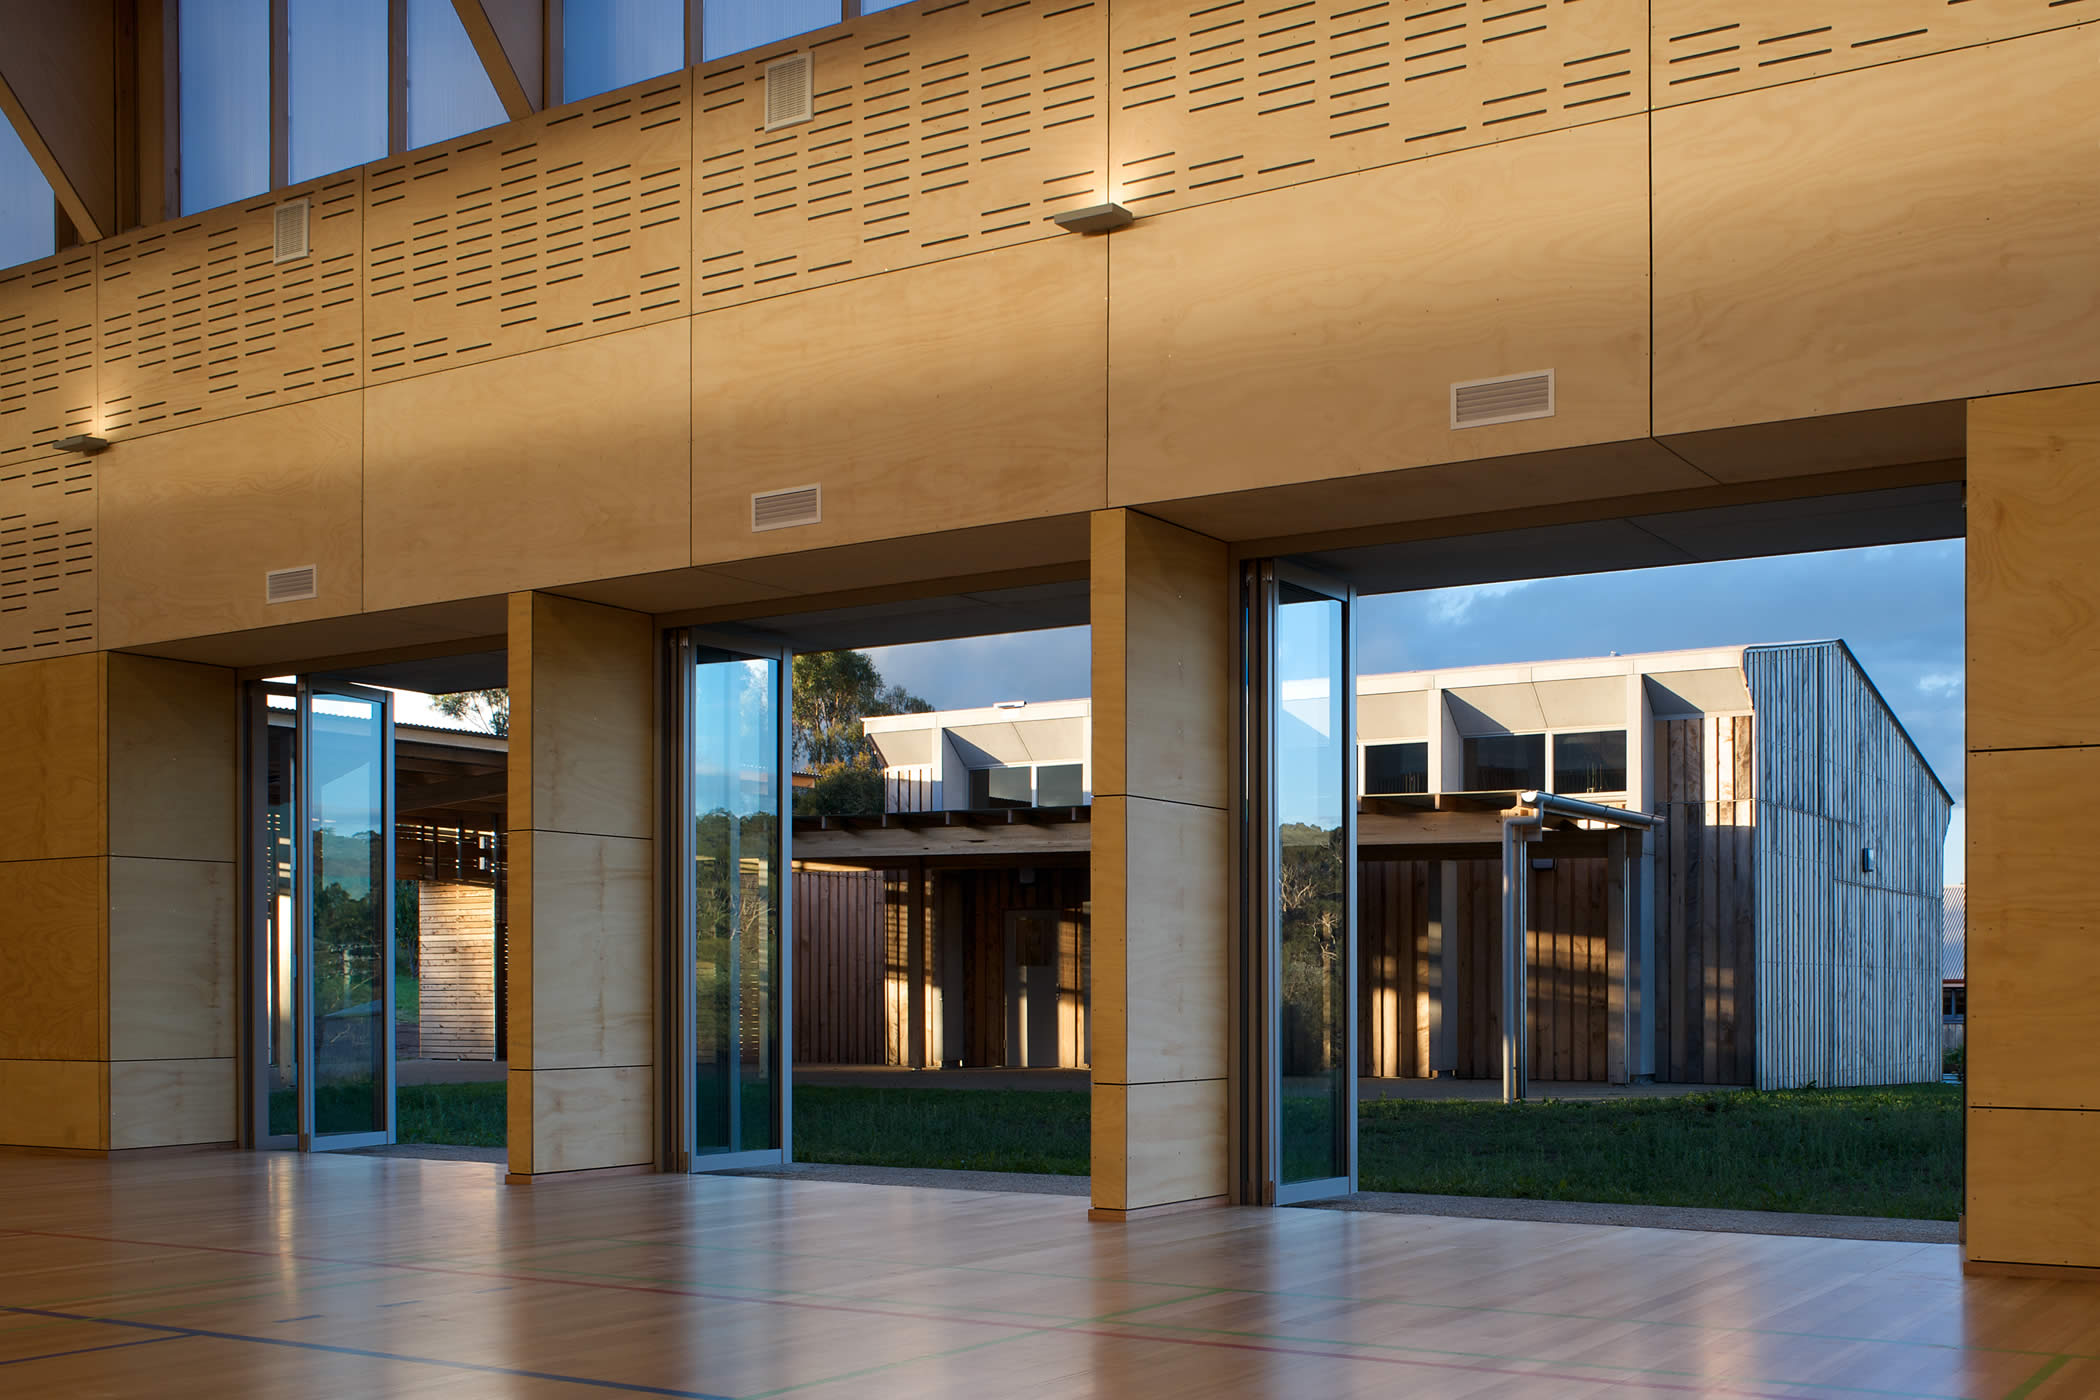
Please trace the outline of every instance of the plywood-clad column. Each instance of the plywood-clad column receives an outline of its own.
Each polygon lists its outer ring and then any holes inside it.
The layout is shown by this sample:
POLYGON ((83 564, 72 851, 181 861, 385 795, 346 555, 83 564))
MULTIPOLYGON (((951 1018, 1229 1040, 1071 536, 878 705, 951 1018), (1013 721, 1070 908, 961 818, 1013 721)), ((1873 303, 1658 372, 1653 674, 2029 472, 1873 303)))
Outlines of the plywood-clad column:
POLYGON ((655 1159, 653 1072, 655 1039, 653 832, 654 629, 648 616, 545 594, 519 593, 509 599, 509 668, 512 704, 508 780, 510 821, 509 1156, 512 1181, 528 1181, 560 1172, 648 1165, 655 1159))
POLYGON ((236 692, 232 672, 120 654, 93 654, 0 666, 0 894, 0 985, 8 988, 8 1010, 0 1016, 0 1145, 94 1151, 230 1142, 238 1135, 236 1076, 238 934, 235 891, 236 692))
POLYGON ((0 853, 0 988, 5 988, 5 1009, 0 1011, 0 1145, 97 1151, 108 1148, 108 981, 103 902, 107 878, 102 656, 92 654, 0 666, 0 853))
POLYGON ((2100 540, 2100 384, 1975 401, 1969 413, 1968 674, 1968 1072, 1966 1262, 1976 1271, 2035 1265, 2100 1271, 2100 1098, 2100 958, 2100 919, 2091 892, 2091 836, 2084 818, 2100 792, 2100 582, 2091 571, 2094 540, 2100 540))
POLYGON ((1225 1198, 1229 1184, 1228 1101, 1230 966, 1230 645, 1233 609, 1229 555, 1224 544, 1129 510, 1096 512, 1092 527, 1093 733, 1094 795, 1092 849, 1093 1014, 1092 1197, 1095 1218, 1122 1219, 1138 1211, 1225 1198))
POLYGON ((108 786, 109 1145, 113 1150, 234 1141, 238 1128, 238 690, 233 671, 113 652, 106 659, 108 786))

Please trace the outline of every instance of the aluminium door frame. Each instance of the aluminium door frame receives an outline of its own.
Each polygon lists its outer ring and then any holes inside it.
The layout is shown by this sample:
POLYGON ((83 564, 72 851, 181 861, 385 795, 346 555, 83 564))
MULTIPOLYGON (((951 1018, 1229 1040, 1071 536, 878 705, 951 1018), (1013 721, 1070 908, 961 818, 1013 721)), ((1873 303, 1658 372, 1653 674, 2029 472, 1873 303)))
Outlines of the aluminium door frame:
MULTIPOLYGON (((683 1174, 700 1174, 793 1163, 794 976, 792 710, 794 652, 786 640, 761 632, 677 627, 665 629, 659 654, 665 661, 661 755, 663 846, 661 885, 663 972, 666 995, 659 1000, 669 1014, 659 1092, 665 1127, 659 1149, 661 1170, 683 1174), (742 1083, 732 1074, 736 1102, 730 1116, 732 1151, 702 1154, 695 1151, 696 990, 697 930, 690 878, 696 854, 693 847, 692 728, 695 706, 695 648, 704 647, 751 659, 775 661, 779 840, 776 1088, 779 1104, 778 1148, 739 1151, 742 1083)), ((732 1027, 740 1024, 741 981, 731 966, 732 1027)))
POLYGON ((299 1149, 304 1153, 392 1145, 397 1138, 395 963, 395 846, 396 808, 392 695, 385 690, 301 675, 298 682, 298 739, 295 745, 296 793, 294 806, 295 856, 304 856, 313 805, 312 720, 315 695, 372 702, 378 707, 381 739, 381 817, 383 878, 379 881, 382 950, 380 986, 383 1030, 384 1129, 365 1132, 323 1135, 316 1132, 314 1055, 317 1045, 314 1004, 312 861, 295 863, 294 898, 300 972, 297 991, 300 1027, 297 1057, 299 1088, 299 1149))
POLYGON ((1358 1188, 1358 1011, 1356 749, 1356 595, 1351 585, 1285 560, 1255 559, 1242 562, 1237 708, 1242 760, 1235 768, 1235 804, 1243 829, 1236 845, 1241 927, 1235 942, 1236 1072, 1240 1083, 1233 1097, 1233 1126, 1238 1142, 1234 1196, 1243 1203, 1283 1205, 1353 1193, 1358 1188), (1342 757, 1343 1001, 1341 1058, 1346 1088, 1335 1144, 1344 1152, 1346 1170, 1338 1175, 1297 1183, 1282 1182, 1283 1115, 1280 1022, 1281 973, 1280 836, 1277 808, 1281 680, 1276 663, 1277 625, 1285 583, 1342 604, 1341 733, 1335 737, 1342 757))

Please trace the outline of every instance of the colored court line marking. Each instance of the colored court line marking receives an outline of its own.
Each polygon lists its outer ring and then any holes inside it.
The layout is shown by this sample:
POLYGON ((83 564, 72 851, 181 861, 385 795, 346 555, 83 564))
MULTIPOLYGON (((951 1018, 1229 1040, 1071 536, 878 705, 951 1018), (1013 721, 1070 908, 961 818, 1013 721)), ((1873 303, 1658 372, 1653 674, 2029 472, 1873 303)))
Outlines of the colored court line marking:
POLYGON ((2047 1362, 2038 1370, 2005 1395, 2004 1400, 2025 1400, 2038 1390, 2040 1386, 2052 1377, 2074 1358, 2069 1355, 2057 1355, 2047 1362))
POLYGON ((150 1345, 154 1343, 186 1339, 175 1334, 110 1344, 72 1349, 38 1355, 0 1360, 0 1367, 26 1364, 28 1363, 150 1345))
POLYGON ((556 1382, 635 1393, 675 1397, 679 1400, 733 1400, 720 1394, 509 1367, 262 1336, 8 1306, 4 1310, 59 1319, 162 1332, 170 1335, 159 1340, 194 1338, 255 1344, 477 1373, 556 1382))

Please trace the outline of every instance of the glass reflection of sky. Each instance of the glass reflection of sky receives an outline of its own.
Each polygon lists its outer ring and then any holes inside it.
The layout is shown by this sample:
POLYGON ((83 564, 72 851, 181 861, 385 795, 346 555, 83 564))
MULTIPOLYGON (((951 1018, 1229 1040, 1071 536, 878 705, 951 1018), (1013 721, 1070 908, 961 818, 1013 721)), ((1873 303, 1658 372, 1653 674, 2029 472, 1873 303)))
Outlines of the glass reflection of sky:
POLYGON ((840 0, 712 0, 702 7, 703 34, 702 61, 709 62, 720 57, 763 46, 841 22, 843 10, 840 0))
POLYGON ((183 0, 178 12, 180 61, 179 110, 181 157, 181 203, 185 214, 211 208, 265 192, 270 186, 270 8, 268 0, 183 0))
POLYGON ((414 148, 446 140, 504 122, 508 118, 451 0, 409 0, 407 11, 407 144, 414 148))
POLYGON ((287 10, 289 180, 297 183, 385 157, 388 122, 387 0, 290 0, 287 10))
POLYGON ((10 122, 0 119, 0 268, 49 256, 55 248, 55 206, 50 187, 10 122))
POLYGON ((1341 603, 1330 599, 1283 603, 1278 610, 1277 650, 1279 687, 1277 778, 1279 819, 1283 825, 1305 824, 1333 831, 1342 825, 1345 770, 1340 682, 1342 678, 1341 603))
POLYGON ((685 0, 564 0, 562 11, 563 41, 562 64, 563 101, 575 101, 684 67, 685 47, 685 0))
POLYGON ((740 659, 732 661, 703 661, 696 668, 694 797, 697 814, 726 810, 739 818, 776 812, 779 788, 778 717, 774 700, 777 663, 769 659, 740 659))

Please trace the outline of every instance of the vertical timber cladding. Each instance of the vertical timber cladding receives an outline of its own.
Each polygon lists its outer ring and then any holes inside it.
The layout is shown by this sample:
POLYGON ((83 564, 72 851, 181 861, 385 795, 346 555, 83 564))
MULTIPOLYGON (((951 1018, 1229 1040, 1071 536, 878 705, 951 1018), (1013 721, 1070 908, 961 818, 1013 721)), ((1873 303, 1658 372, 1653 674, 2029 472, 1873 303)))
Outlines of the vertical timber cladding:
POLYGON ((882 12, 834 30, 697 71, 694 248, 698 311, 1061 234, 1052 217, 1106 200, 1107 5, 1099 0, 965 0, 882 12), (765 63, 801 51, 814 55, 814 120, 768 133, 763 123, 765 63))
POLYGON ((95 253, 90 248, 0 272, 0 664, 93 649, 96 639, 96 504, 94 467, 77 456, 55 457, 46 444, 59 437, 95 429, 95 253))
POLYGON ((1744 670, 1762 726, 1757 792, 1757 1084, 1762 1088, 1932 1082, 1940 1076, 1940 955, 1944 838, 1951 803, 1847 649, 1836 643, 1748 649, 1744 670), (1862 870, 1861 851, 1875 850, 1874 871, 1862 870))
POLYGON ((687 211, 691 152, 689 75, 681 71, 367 168, 365 367, 373 384, 685 316, 689 312, 687 211))
POLYGON ((160 432, 359 387, 361 171, 352 171, 99 244, 99 391, 102 435, 115 439, 160 432), (274 211, 281 203, 309 199, 309 256, 284 263, 274 262, 274 211))
POLYGON ((1654 968, 1656 1079, 1670 1082, 1747 1084, 1755 1081, 1763 991, 1757 964, 1758 810, 1754 802, 1758 723, 1748 714, 1658 720, 1654 736, 1656 805, 1668 824, 1656 835, 1654 968))
POLYGON ((1649 103, 1647 0, 1424 0, 1410 4, 1341 0, 1288 4, 1236 0, 1118 0, 1113 12, 1114 198, 1143 214, 1645 111, 1649 103))
POLYGON ((2099 0, 1838 0, 1653 0, 1654 105, 1661 107, 2066 27, 2100 18, 2099 0))

